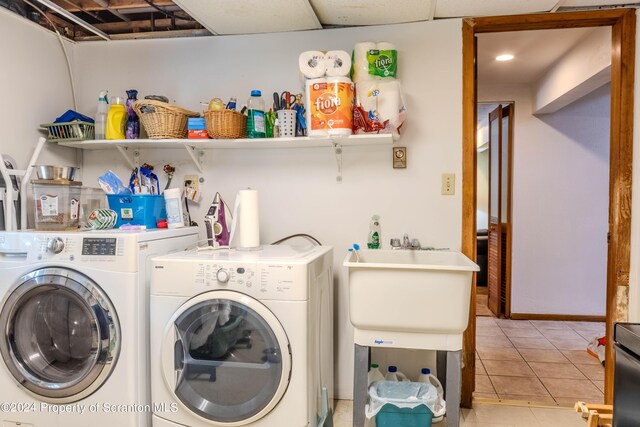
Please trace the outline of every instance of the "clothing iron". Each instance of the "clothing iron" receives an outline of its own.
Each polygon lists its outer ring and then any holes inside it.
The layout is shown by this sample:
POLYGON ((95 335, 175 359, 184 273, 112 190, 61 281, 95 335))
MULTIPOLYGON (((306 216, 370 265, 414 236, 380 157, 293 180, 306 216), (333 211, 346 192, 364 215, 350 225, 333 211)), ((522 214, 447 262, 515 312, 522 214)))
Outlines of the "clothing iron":
POLYGON ((226 206, 219 192, 216 193, 208 211, 205 217, 205 223, 208 242, 209 246, 214 246, 214 240, 220 246, 229 246, 230 235, 226 220, 226 206))

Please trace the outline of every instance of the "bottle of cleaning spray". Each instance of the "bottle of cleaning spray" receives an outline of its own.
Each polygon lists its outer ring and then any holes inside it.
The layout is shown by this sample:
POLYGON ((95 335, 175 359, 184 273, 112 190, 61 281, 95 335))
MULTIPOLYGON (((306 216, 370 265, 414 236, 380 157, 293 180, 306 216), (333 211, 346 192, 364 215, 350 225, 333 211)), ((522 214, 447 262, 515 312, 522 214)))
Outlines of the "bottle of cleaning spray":
POLYGON ((95 140, 104 140, 106 136, 106 125, 109 108, 107 97, 107 90, 102 90, 104 91, 100 91, 98 101, 96 118, 95 119, 95 140))
POLYGON ((380 219, 379 215, 373 215, 371 219, 370 226, 370 230, 369 234, 367 247, 370 249, 380 249, 380 239, 381 229, 379 219, 380 219))

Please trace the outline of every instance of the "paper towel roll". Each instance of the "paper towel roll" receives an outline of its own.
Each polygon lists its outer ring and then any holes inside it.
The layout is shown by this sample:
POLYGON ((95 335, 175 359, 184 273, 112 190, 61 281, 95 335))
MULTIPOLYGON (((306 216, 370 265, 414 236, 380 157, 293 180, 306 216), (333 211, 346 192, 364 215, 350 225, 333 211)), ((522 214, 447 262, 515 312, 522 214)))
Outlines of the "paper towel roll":
POLYGON ((363 42, 355 44, 353 52, 353 81, 356 82, 367 80, 372 80, 374 76, 370 76, 368 72, 369 66, 367 58, 367 52, 372 49, 377 49, 377 44, 373 42, 363 42))
POLYGON ((299 68, 301 73, 307 78, 318 78, 325 75, 326 67, 325 53, 318 51, 307 51, 301 53, 299 56, 299 68))
POLYGON ((347 52, 339 50, 334 51, 328 51, 325 55, 326 72, 326 76, 331 77, 338 76, 343 77, 349 75, 351 68, 351 56, 347 52))
POLYGON ((378 42, 377 45, 377 49, 380 50, 397 50, 397 49, 393 43, 387 42, 378 42))
POLYGON ((332 136, 347 136, 352 134, 353 120, 353 107, 354 89, 353 84, 348 77, 329 77, 327 80, 327 96, 330 97, 329 106, 325 111, 325 117, 327 118, 328 134, 332 136))
POLYGON ((308 79, 305 83, 305 99, 307 127, 307 135, 311 137, 314 136, 327 136, 327 128, 326 119, 322 113, 316 107, 316 102, 327 90, 327 78, 318 78, 316 79, 308 79))
POLYGON ((389 120, 395 126, 399 125, 398 118, 402 103, 401 89, 398 80, 390 80, 366 81, 357 83, 356 89, 358 96, 358 101, 364 110, 371 116, 378 116, 381 121, 389 120))
POLYGON ((237 222, 237 245, 238 249, 256 249, 260 247, 259 226, 259 211, 258 194, 257 190, 247 189, 239 191, 236 197, 236 203, 238 207, 237 222))

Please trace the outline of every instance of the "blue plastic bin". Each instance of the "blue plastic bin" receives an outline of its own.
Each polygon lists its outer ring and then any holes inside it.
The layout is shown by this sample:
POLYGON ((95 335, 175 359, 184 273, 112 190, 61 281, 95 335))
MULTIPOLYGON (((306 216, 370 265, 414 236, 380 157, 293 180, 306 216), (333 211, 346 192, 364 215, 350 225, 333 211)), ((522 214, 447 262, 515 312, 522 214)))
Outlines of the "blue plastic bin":
POLYGON ((164 196, 160 195, 124 195, 107 195, 109 208, 115 211, 118 215, 117 221, 115 227, 119 227, 124 224, 140 225, 144 225, 148 228, 157 228, 157 221, 167 219, 164 196))
POLYGON ((424 405, 420 405, 414 408, 399 408, 392 404, 385 404, 380 410, 376 416, 376 427, 431 427, 433 415, 432 411, 424 405))

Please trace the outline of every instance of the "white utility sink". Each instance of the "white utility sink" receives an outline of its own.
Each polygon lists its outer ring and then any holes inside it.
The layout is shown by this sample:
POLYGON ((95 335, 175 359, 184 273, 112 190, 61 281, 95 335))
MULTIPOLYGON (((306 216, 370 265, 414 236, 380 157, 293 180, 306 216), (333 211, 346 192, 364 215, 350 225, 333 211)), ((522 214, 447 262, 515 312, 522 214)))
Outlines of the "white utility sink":
POLYGON ((359 262, 351 251, 343 263, 349 270, 350 318, 355 330, 355 342, 360 345, 457 350, 462 347, 462 334, 468 325, 472 273, 479 270, 478 266, 460 252, 449 251, 395 250, 358 250, 359 262))

